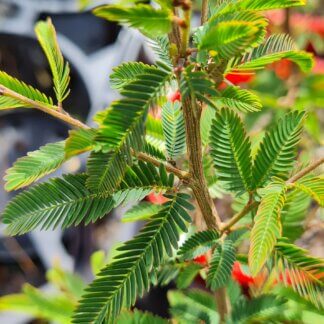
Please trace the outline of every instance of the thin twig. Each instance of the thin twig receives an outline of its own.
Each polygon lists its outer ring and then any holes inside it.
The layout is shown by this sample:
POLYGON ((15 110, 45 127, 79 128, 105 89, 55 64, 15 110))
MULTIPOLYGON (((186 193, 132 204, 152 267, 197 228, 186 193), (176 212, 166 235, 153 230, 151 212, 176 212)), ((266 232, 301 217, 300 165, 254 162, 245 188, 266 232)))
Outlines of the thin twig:
POLYGON ((24 96, 8 88, 1 85, 0 87, 0 91, 1 95, 15 99, 27 105, 28 106, 35 108, 55 117, 73 126, 78 128, 89 129, 90 127, 80 121, 79 120, 72 117, 66 112, 60 111, 59 107, 50 105, 37 101, 35 101, 24 96))
POLYGON ((295 182, 318 167, 322 164, 324 163, 324 157, 322 157, 311 164, 307 167, 297 173, 293 176, 285 183, 290 184, 291 184, 295 182))
POLYGON ((164 165, 167 171, 172 173, 174 174, 180 179, 188 183, 191 178, 190 174, 187 172, 179 169, 167 163, 163 162, 162 162, 147 154, 143 152, 136 152, 132 149, 132 154, 137 158, 142 161, 149 162, 158 167, 162 164, 164 165))
POLYGON ((202 6, 201 21, 201 25, 202 25, 207 21, 208 17, 209 1, 210 0, 202 0, 202 6))

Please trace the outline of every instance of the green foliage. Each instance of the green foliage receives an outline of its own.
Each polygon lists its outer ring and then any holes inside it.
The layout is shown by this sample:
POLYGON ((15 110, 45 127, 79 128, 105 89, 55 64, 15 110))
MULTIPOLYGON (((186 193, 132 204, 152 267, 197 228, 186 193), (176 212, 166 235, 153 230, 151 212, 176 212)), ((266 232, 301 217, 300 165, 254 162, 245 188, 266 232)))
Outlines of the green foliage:
POLYGON ((18 159, 11 168, 7 170, 4 178, 6 182, 5 189, 8 191, 16 190, 27 186, 36 181, 44 176, 53 172, 60 167, 65 160, 64 147, 64 141, 60 141, 62 142, 51 143, 41 147, 40 149, 29 153, 24 157, 18 159))
MULTIPOLYGON (((0 84, 1 85, 13 91, 20 95, 21 95, 35 101, 43 103, 47 105, 53 105, 52 99, 47 96, 31 86, 13 77, 2 71, 0 71, 0 84)), ((32 107, 25 102, 24 102, 17 99, 13 99, 5 96, 5 95, 0 97, 0 109, 6 109, 20 107, 32 107)), ((0 86, 0 91, 2 87, 0 86)))
POLYGON ((71 130, 69 133, 69 137, 66 139, 65 144, 65 149, 64 147, 66 159, 67 158, 71 158, 70 157, 84 153, 89 151, 93 148, 94 144, 94 139, 96 134, 96 130, 92 129, 78 129, 76 130, 71 130))
POLYGON ((233 59, 229 64, 229 70, 232 69, 236 71, 240 71, 253 70, 263 69, 265 66, 282 59, 288 59, 292 61, 298 65, 303 72, 310 71, 313 65, 313 60, 311 54, 303 51, 298 51, 296 46, 294 42, 290 36, 285 34, 276 34, 270 36, 264 43, 259 46, 255 48, 250 52, 241 57, 233 59))
POLYGON ((264 189, 263 196, 254 220, 254 225, 251 232, 251 244, 249 252, 249 261, 250 269, 253 275, 257 274, 265 263, 270 257, 277 240, 281 235, 281 223, 280 216, 285 200, 285 195, 286 187, 284 183, 280 182, 274 182, 264 189))
POLYGON ((232 268, 234 263, 236 259, 235 254, 235 249, 231 240, 225 240, 223 243, 218 245, 215 250, 213 254, 212 259, 210 263, 210 266, 207 277, 207 285, 214 291, 226 285, 231 275, 232 268))
POLYGON ((176 284, 178 289, 185 289, 189 287, 195 278, 199 273, 202 268, 202 266, 198 264, 194 263, 190 263, 192 264, 189 264, 183 269, 182 270, 177 276, 176 284))
POLYGON ((117 321, 120 324, 153 324, 151 323, 158 324, 165 324, 169 323, 169 321, 158 316, 152 314, 148 312, 143 312, 136 309, 132 312, 127 311, 123 311, 118 318, 117 321))
POLYGON ((215 245, 219 239, 219 235, 216 231, 212 230, 204 230, 206 231, 197 232, 188 238, 180 248, 178 252, 178 256, 182 259, 193 259, 198 256, 205 253, 215 245))
POLYGON ((163 131, 166 143, 166 148, 168 155, 169 159, 173 160, 175 159, 184 153, 186 143, 185 134, 185 126, 181 106, 179 102, 173 103, 166 103, 162 108, 162 121, 163 131))
POLYGON ((162 208, 162 206, 143 201, 144 202, 141 202, 137 205, 135 205, 128 210, 122 217, 122 222, 133 222, 141 220, 145 220, 149 218, 153 215, 159 212, 162 208))
POLYGON ((265 29, 267 22, 263 16, 253 12, 247 11, 233 13, 233 12, 213 16, 204 28, 202 37, 201 35, 198 47, 203 50, 205 49, 214 51, 213 56, 217 56, 228 59, 228 58, 240 55, 252 48, 255 47, 262 42, 265 35, 265 29))
POLYGON ((83 221, 87 224, 95 221, 103 217, 113 208, 124 202, 135 201, 140 200, 153 190, 167 190, 172 188, 173 182, 173 177, 164 177, 165 170, 160 173, 156 171, 155 167, 147 163, 140 162, 127 170, 125 177, 119 189, 115 191, 113 195, 108 192, 103 191, 99 193, 95 193, 88 190, 86 186, 87 176, 82 174, 76 175, 66 175, 61 178, 51 179, 47 182, 37 185, 15 197, 6 207, 2 215, 3 223, 8 225, 7 230, 11 235, 22 234, 38 227, 45 229, 54 228, 60 225, 64 228, 81 223, 83 221))
POLYGON ((117 256, 113 262, 102 269, 97 278, 86 290, 85 294, 81 300, 73 319, 73 323, 90 323, 94 322, 99 323, 105 318, 109 321, 118 315, 123 305, 128 308, 135 303, 137 295, 142 296, 144 292, 148 290, 150 282, 149 283, 148 271, 153 267, 157 267, 162 263, 166 255, 172 256, 173 252, 173 248, 177 249, 179 237, 179 230, 186 231, 187 227, 186 223, 190 218, 185 209, 192 206, 187 202, 188 196, 180 193, 173 196, 167 196, 170 200, 163 205, 164 208, 152 218, 139 234, 119 248, 122 253, 117 256), (90 308, 87 306, 91 304, 90 308))
POLYGON ((127 7, 115 5, 108 5, 96 8, 94 11, 94 14, 99 17, 112 21, 116 21, 123 24, 136 28, 146 35, 155 37, 161 35, 167 34, 171 30, 172 15, 170 11, 166 9, 155 9, 148 5, 139 4, 132 7, 127 7))
POLYGON ((284 299, 276 297, 275 295, 262 295, 254 299, 249 300, 245 298, 239 299, 232 309, 231 316, 228 323, 235 324, 241 324, 256 323, 274 321, 280 322, 283 316, 283 312, 286 306, 285 304, 286 302, 284 299))
POLYGON ((216 118, 213 122, 211 129, 210 136, 211 155, 213 158, 215 169, 219 180, 223 181, 225 186, 228 190, 240 192, 247 190, 248 192, 251 187, 251 171, 252 167, 251 160, 251 154, 250 141, 246 134, 241 120, 232 110, 223 109, 216 114, 216 118))
POLYGON ((324 178, 322 175, 321 177, 317 177, 302 179, 294 183, 293 186, 309 195, 311 197, 321 206, 324 207, 324 178))
POLYGON ((256 95, 249 91, 238 87, 232 86, 228 86, 225 90, 221 92, 221 97, 215 98, 217 106, 226 107, 233 109, 236 109, 243 112, 250 112, 257 111, 261 110, 262 106, 260 99, 256 95))
POLYGON ((140 74, 136 80, 123 87, 121 94, 126 98, 115 102, 111 106, 108 110, 98 129, 95 139, 96 144, 101 145, 102 152, 92 152, 88 161, 87 168, 89 175, 87 183, 88 188, 94 191, 105 191, 112 192, 119 184, 128 165, 132 164, 131 148, 136 151, 140 150, 143 144, 144 122, 150 105, 154 103, 157 97, 163 90, 167 81, 170 77, 168 73, 152 67, 146 70, 145 74, 140 74))
POLYGON ((194 323, 198 323, 203 322, 207 324, 219 323, 219 316, 216 310, 216 305, 214 296, 207 292, 202 290, 196 289, 191 289, 185 293, 178 291, 168 291, 168 299, 170 303, 171 307, 171 313, 175 318, 179 324, 194 323))
POLYGON ((283 179, 287 179, 290 170, 291 170, 296 157, 296 146, 300 139, 305 113, 295 111, 288 114, 282 119, 270 130, 266 133, 256 156, 253 167, 254 187, 256 188, 261 186, 267 182, 273 176, 279 177, 283 179))
POLYGON ((324 308, 324 300, 322 292, 323 288, 323 282, 324 260, 322 259, 309 256, 308 251, 288 242, 284 239, 280 239, 275 246, 275 262, 276 266, 275 270, 278 274, 278 276, 285 285, 290 286, 299 294, 309 300, 319 308, 324 308))
POLYGON ((65 62, 57 41, 55 29, 49 17, 45 23, 45 21, 41 21, 36 24, 35 31, 36 35, 41 46, 48 60, 51 70, 53 77, 54 89, 59 105, 65 100, 69 93, 70 73, 69 64, 65 62))
POLYGON ((110 75, 110 79, 112 88, 119 89, 121 89, 126 85, 136 80, 138 76, 145 73, 146 69, 150 69, 150 65, 145 64, 138 62, 127 62, 118 66, 113 69, 113 73, 110 75))

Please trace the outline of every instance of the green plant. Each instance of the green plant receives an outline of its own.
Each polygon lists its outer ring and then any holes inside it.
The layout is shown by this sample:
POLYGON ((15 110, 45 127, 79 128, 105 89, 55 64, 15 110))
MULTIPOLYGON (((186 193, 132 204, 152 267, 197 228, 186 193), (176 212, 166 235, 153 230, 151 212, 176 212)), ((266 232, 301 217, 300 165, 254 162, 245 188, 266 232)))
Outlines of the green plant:
POLYGON ((165 284, 179 275, 177 282, 180 289, 186 289, 199 271, 212 293, 196 291, 170 293, 171 312, 178 322, 214 321, 240 323, 291 318, 282 310, 289 297, 267 293, 275 279, 287 285, 318 308, 323 308, 322 289, 323 260, 313 257, 295 245, 287 232, 289 242, 283 239, 294 195, 303 192, 302 199, 311 199, 323 206, 324 194, 323 176, 314 176, 314 170, 324 162, 322 158, 300 169, 296 165, 296 154, 307 113, 300 111, 287 112, 272 128, 267 130, 257 150, 244 122, 244 115, 262 110, 261 100, 251 91, 230 85, 224 90, 220 86, 228 73, 262 69, 267 65, 283 58, 291 59, 305 72, 312 68, 312 55, 297 49, 289 35, 273 35, 265 40, 267 21, 261 10, 303 5, 302 0, 239 0, 202 0, 201 27, 191 29, 192 0, 156 1, 157 7, 125 0, 119 5, 109 5, 96 8, 93 12, 98 16, 134 27, 150 38, 159 59, 154 66, 133 62, 116 67, 111 77, 113 85, 123 97, 95 117, 98 127, 93 129, 72 117, 63 108, 63 102, 69 92, 69 66, 64 61, 56 40, 54 28, 50 20, 36 24, 36 33, 50 65, 57 103, 37 90, 5 74, 0 74, 0 109, 35 108, 61 119, 75 128, 64 142, 52 143, 18 160, 5 176, 7 191, 22 188, 59 168, 61 164, 75 155, 90 151, 85 174, 68 175, 36 185, 16 196, 3 211, 2 220, 11 235, 26 233, 38 227, 45 229, 95 222, 121 203, 139 201, 152 192, 164 193, 166 200, 159 208, 151 208, 146 204, 139 204, 128 218, 149 220, 137 236, 121 246, 112 262, 104 266, 95 279, 86 289, 73 315, 73 323, 91 323, 114 322, 121 310, 131 308, 138 297, 147 292, 152 284, 165 284), (255 291, 251 303, 232 285, 231 273, 236 260, 247 263, 253 276, 264 275, 264 286, 255 291), (231 196, 240 210, 226 221, 222 220, 212 198, 216 187, 231 196), (237 253, 238 246, 245 235, 249 235, 250 248, 248 256, 237 253), (193 211, 195 233, 179 248, 180 237, 191 227, 193 211), (162 122, 148 114, 157 105, 162 106, 162 122), (193 260, 206 252, 206 264, 196 266, 193 260), (167 91, 178 88, 179 93, 167 102, 167 91))

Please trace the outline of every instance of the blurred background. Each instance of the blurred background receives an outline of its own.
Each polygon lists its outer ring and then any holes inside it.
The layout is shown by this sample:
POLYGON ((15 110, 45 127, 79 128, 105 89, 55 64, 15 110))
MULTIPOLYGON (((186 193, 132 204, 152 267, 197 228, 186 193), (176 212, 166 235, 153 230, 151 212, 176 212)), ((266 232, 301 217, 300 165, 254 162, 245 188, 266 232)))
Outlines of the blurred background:
MULTIPOLYGON (((71 94, 65 104, 69 113, 90 124, 95 113, 105 108, 118 96, 109 86, 109 75, 113 67, 125 61, 135 60, 150 63, 154 62, 154 55, 144 38, 133 30, 121 27, 114 23, 99 19, 91 14, 91 7, 110 1, 81 0, 0 0, 0 69, 36 87, 48 95, 53 95, 51 77, 46 60, 34 36, 34 25, 37 20, 51 17, 58 33, 58 38, 63 54, 71 66, 71 94)), ((97 270, 113 253, 115 245, 131 237, 142 224, 136 223, 121 223, 120 219, 127 207, 116 209, 95 225, 75 227, 64 231, 36 232, 17 237, 6 237, 0 224, 0 297, 24 290, 24 294, 17 295, 0 303, 0 323, 47 323, 47 320, 35 320, 35 315, 40 315, 36 302, 53 322, 68 323, 68 317, 86 282, 90 281, 97 270), (51 292, 54 288, 61 291, 55 298, 44 297, 42 292, 51 292), (25 315, 6 311, 20 309, 25 315), (107 254, 100 252, 92 253, 103 249, 107 254)), ((249 130, 256 142, 262 138, 262 131, 281 116, 290 107, 308 111, 305 135, 302 140, 299 160, 304 161, 324 154, 322 145, 324 138, 321 129, 324 119, 323 107, 324 103, 324 3, 319 0, 309 0, 307 5, 302 8, 268 12, 269 31, 290 33, 300 47, 314 54, 315 64, 312 72, 307 75, 302 75, 290 61, 284 60, 257 74, 230 74, 225 77, 234 84, 252 89, 259 94, 264 106, 261 112, 246 116, 249 130)), ((5 171, 19 157, 47 143, 65 139, 69 127, 40 112, 16 110, 0 113, 0 210, 14 196, 3 191, 3 178, 5 171)), ((300 244, 310 249, 312 254, 324 257, 323 244, 324 231, 321 211, 311 207, 304 224, 305 233, 294 233, 300 244)), ((165 315, 167 302, 164 297, 166 288, 154 290, 150 295, 138 303, 140 307, 165 315)), ((84 170, 85 158, 81 156, 72 159, 61 168, 59 174, 84 170)), ((220 207, 225 215, 229 207, 224 203, 220 207)), ((147 197, 159 204, 159 197, 147 197)), ((299 214, 306 209, 300 206, 299 214)), ((215 197, 222 195, 219 191, 215 197)))

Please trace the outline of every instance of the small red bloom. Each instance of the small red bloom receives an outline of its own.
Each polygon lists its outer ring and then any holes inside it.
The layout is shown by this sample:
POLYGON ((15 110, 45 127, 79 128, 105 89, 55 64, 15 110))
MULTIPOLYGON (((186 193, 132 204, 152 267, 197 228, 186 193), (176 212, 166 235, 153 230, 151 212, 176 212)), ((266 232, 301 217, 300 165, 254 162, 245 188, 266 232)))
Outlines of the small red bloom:
POLYGON ((291 61, 287 59, 283 59, 273 64, 274 68, 274 69, 277 76, 279 78, 282 80, 285 80, 291 75, 292 71, 292 67, 293 65, 291 61))
POLYGON ((243 287, 247 287, 252 284, 254 284, 254 279, 253 277, 246 274, 243 271, 240 263, 236 261, 233 266, 232 273, 232 278, 237 282, 243 287))
POLYGON ((172 102, 173 103, 177 101, 181 101, 181 96, 180 91, 176 90, 178 91, 173 92, 169 92, 167 96, 168 101, 172 102))
POLYGON ((235 85, 242 83, 247 83, 253 80, 254 78, 254 73, 250 72, 242 73, 237 72, 233 72, 233 73, 226 74, 225 77, 226 79, 235 85))
POLYGON ((202 256, 199 256, 193 259, 194 262, 201 265, 206 266, 208 263, 207 257, 204 255, 200 255, 202 256))
POLYGON ((151 193, 146 197, 146 201, 147 200, 152 203, 155 204, 162 204, 169 200, 162 195, 162 194, 151 193))

